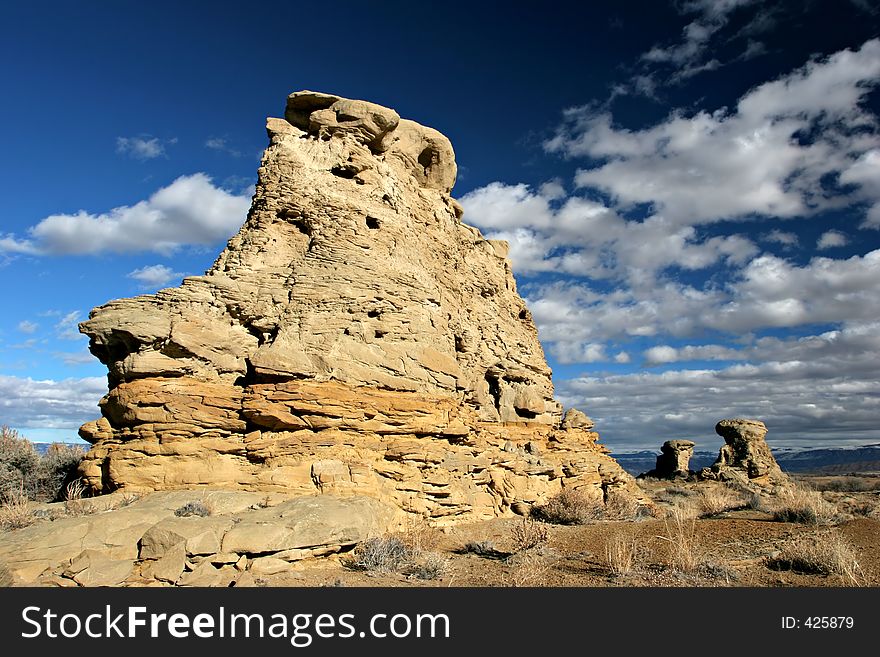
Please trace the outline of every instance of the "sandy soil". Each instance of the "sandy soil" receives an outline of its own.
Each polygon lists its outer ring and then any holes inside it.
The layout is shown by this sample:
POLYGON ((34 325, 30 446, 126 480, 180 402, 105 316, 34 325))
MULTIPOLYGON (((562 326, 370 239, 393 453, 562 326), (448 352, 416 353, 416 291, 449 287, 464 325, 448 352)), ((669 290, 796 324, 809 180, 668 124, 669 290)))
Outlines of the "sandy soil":
MULTIPOLYGON (((575 526, 541 524, 548 533, 547 541, 531 549, 517 550, 515 534, 523 519, 505 518, 442 529, 416 527, 400 536, 406 543, 414 543, 446 564, 442 574, 431 580, 395 572, 366 572, 345 566, 354 555, 340 555, 298 565, 297 570, 263 579, 258 584, 281 586, 560 586, 572 587, 689 586, 773 587, 880 586, 880 491, 824 492, 824 498, 839 508, 866 513, 875 510, 871 517, 843 513, 839 522, 819 525, 775 521, 770 512, 745 508, 682 521, 655 518, 621 521, 597 521, 575 526), (851 574, 807 572, 772 565, 792 543, 812 536, 823 545, 842 543, 857 562, 851 574), (633 564, 627 573, 612 574, 606 547, 619 540, 633 549, 633 564), (480 555, 466 550, 468 543, 480 543, 493 550, 480 555)), ((642 482, 663 512, 671 509, 689 486, 665 482, 642 482)))

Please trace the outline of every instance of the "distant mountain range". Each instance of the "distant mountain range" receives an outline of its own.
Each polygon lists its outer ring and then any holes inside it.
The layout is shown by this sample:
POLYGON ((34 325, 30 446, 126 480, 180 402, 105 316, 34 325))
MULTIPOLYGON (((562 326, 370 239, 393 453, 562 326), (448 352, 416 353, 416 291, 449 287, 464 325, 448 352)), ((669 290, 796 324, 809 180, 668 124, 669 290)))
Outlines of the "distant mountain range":
MULTIPOLYGON (((774 449, 773 453, 782 470, 794 473, 839 474, 854 472, 880 472, 880 443, 854 448, 795 449, 774 449)), ((646 450, 636 452, 611 454, 624 469, 635 475, 654 469, 658 452, 646 450)), ((717 458, 718 452, 696 451, 690 461, 690 469, 697 471, 712 464, 717 458)))
MULTIPOLYGON (((774 449, 773 453, 782 470, 794 473, 841 474, 856 472, 880 472, 880 443, 853 448, 792 449, 774 449)), ((611 453, 626 471, 635 475, 654 469, 658 452, 647 450, 624 453, 611 453)), ((718 452, 695 451, 690 463, 690 469, 697 471, 715 462, 718 452)), ((48 449, 50 443, 34 443, 35 448, 42 454, 48 449)), ((87 447, 84 443, 77 443, 78 446, 87 447)))

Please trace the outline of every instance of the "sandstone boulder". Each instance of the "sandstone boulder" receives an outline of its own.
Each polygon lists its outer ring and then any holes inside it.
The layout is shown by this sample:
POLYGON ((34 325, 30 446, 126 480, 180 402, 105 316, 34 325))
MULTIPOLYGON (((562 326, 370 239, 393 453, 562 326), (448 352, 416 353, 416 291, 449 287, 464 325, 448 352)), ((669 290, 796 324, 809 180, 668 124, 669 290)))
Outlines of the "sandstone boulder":
POLYGON ((689 468, 689 461, 693 454, 695 443, 691 441, 678 439, 664 442, 661 448, 661 453, 657 458, 655 468, 639 477, 650 477, 662 479, 687 478, 691 474, 689 468))
POLYGON ((791 485, 791 480, 779 467, 765 439, 767 428, 761 420, 741 419, 724 419, 716 425, 715 430, 725 441, 714 464, 703 471, 702 476, 724 480, 733 480, 763 488, 771 488, 791 485))

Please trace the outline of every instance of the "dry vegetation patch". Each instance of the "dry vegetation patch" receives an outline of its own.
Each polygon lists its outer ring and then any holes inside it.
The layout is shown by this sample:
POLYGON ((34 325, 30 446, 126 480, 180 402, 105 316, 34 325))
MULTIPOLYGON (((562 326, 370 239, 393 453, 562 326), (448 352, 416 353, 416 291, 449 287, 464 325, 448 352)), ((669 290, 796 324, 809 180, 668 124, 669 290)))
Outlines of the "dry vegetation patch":
POLYGON ((767 559, 767 566, 774 570, 790 570, 805 574, 836 575, 847 585, 858 586, 864 585, 866 578, 853 547, 839 531, 833 529, 802 534, 786 542, 779 553, 767 559))
POLYGON ((837 523, 841 518, 837 507, 826 501, 819 492, 802 488, 794 488, 780 494, 772 510, 773 516, 776 521, 818 525, 827 525, 837 523))

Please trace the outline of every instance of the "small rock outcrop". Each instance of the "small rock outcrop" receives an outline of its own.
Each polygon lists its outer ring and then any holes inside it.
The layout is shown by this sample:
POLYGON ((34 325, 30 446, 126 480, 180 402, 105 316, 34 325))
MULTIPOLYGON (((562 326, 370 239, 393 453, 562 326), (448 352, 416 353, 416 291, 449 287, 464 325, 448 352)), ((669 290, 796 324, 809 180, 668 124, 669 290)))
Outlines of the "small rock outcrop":
POLYGON ((658 479, 665 479, 686 478, 690 476, 689 461, 693 454, 695 442, 687 440, 670 440, 663 443, 661 447, 661 453, 657 458, 655 468, 649 472, 643 473, 638 477, 650 477, 658 479))
POLYGON ((245 223, 205 275, 185 278, 180 287, 109 303, 93 310, 79 329, 90 338, 90 351, 108 367, 109 393, 101 400, 102 417, 81 427, 80 436, 93 444, 81 472, 95 491, 220 487, 307 495, 330 492, 379 498, 409 512, 447 521, 504 515, 518 502, 538 503, 570 486, 601 500, 622 491, 644 500, 633 479, 602 448, 586 414, 570 411, 563 417, 531 314, 516 289, 504 241, 486 240, 478 230, 461 222, 462 208, 450 195, 457 174, 452 146, 445 136, 373 103, 304 90, 289 96, 284 119, 267 119, 270 143, 262 158, 253 204, 245 223))
POLYGON ((704 468, 701 474, 703 478, 738 481, 744 484, 751 484, 763 489, 790 486, 791 481, 778 465, 765 439, 768 430, 762 421, 747 419, 724 419, 716 425, 715 430, 725 441, 714 464, 709 468, 704 468))

